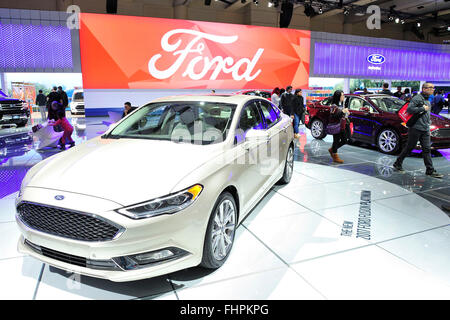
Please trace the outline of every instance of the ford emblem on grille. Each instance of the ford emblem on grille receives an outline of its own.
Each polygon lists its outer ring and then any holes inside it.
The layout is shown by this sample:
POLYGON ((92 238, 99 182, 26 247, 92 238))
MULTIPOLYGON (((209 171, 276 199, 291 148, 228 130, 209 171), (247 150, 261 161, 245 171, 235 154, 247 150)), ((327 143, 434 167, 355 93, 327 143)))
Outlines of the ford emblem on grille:
POLYGON ((375 65, 383 64, 385 61, 386 60, 384 56, 380 54, 372 54, 367 57, 367 61, 372 64, 377 64, 375 65))
POLYGON ((62 195, 56 195, 55 198, 57 200, 63 200, 65 197, 62 195))

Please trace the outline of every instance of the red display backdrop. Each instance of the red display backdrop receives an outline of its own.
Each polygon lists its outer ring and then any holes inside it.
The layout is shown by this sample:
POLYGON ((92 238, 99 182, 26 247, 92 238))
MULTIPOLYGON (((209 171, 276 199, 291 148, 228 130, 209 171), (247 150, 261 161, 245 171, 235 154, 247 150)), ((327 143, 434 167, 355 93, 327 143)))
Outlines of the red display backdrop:
POLYGON ((83 82, 85 89, 233 89, 284 87, 291 84, 295 87, 308 87, 310 52, 310 32, 306 31, 217 23, 182 20, 81 13, 80 41, 83 82))

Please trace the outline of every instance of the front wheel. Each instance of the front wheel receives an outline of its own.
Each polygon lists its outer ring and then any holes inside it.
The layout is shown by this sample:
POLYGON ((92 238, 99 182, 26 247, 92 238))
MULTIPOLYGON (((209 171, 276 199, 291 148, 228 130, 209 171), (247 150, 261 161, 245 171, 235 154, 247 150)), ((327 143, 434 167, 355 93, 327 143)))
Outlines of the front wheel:
POLYGON ((230 253, 234 240, 235 232, 237 221, 237 209, 235 201, 232 195, 228 192, 224 192, 219 197, 214 207, 210 217, 206 233, 202 261, 200 266, 211 269, 216 269, 223 265, 230 253))
POLYGON ((323 139, 326 135, 324 124, 321 120, 317 119, 315 119, 311 124, 311 135, 316 139, 323 139))
POLYGON ((379 150, 384 153, 389 154, 396 154, 399 152, 400 148, 400 140, 399 136, 395 130, 391 129, 383 129, 379 134, 377 140, 377 145, 379 150))
POLYGON ((285 165, 282 178, 278 181, 278 184, 288 184, 292 178, 294 161, 294 150, 293 146, 290 146, 287 153, 285 165))

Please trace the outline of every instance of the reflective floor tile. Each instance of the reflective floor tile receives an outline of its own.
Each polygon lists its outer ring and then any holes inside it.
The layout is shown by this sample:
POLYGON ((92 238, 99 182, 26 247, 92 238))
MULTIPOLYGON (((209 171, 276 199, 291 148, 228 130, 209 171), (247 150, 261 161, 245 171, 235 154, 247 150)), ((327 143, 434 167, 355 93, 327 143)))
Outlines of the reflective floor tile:
POLYGON ((274 220, 263 222, 250 222, 246 227, 271 250, 287 263, 293 263, 359 247, 369 245, 369 241, 341 236, 341 226, 334 223, 314 213, 311 212, 302 214, 284 217, 274 220))
POLYGON ((370 206, 370 215, 368 218, 366 210, 361 211, 361 229, 358 225, 361 206, 358 204, 342 207, 317 211, 321 215, 344 227, 344 222, 351 222, 352 226, 344 229, 350 231, 346 235, 354 238, 359 237, 363 237, 373 243, 392 239, 398 237, 404 236, 430 229, 435 226, 421 219, 408 215, 402 213, 396 210, 385 207, 374 202, 370 206), (368 225, 367 221, 370 221, 368 225))
POLYGON ((3 223, 0 223, 0 260, 3 259, 24 256, 17 251, 17 243, 20 236, 20 232, 16 223, 17 222, 7 222, 3 223))
POLYGON ((192 268, 173 273, 169 275, 170 280, 179 287, 190 287, 223 280, 233 278, 239 276, 251 274, 284 266, 285 264, 250 233, 250 232, 242 226, 238 228, 232 249, 230 255, 222 267, 216 270, 207 269, 199 267, 192 268))
POLYGON ((366 176, 356 173, 351 173, 350 175, 348 171, 341 170, 337 167, 333 167, 322 165, 308 164, 306 165, 303 163, 298 164, 294 165, 294 171, 302 174, 314 179, 324 182, 336 182, 348 180, 356 179, 360 177, 365 178, 366 176))
POLYGON ((444 227, 420 233, 406 237, 382 243, 379 246, 398 256, 424 271, 435 276, 445 283, 450 286, 450 255, 447 254, 450 252, 450 227, 444 227))
POLYGON ((19 257, 10 259, 0 260, 0 300, 21 299, 25 299, 29 300, 33 299, 39 277, 43 264, 37 260, 29 257, 19 257))
POLYGON ((392 183, 401 187, 411 192, 424 192, 426 191, 444 187, 449 185, 448 182, 441 179, 432 178, 422 173, 408 173, 410 172, 402 173, 394 172, 388 176, 377 176, 376 178, 392 183))
POLYGON ((348 189, 340 190, 331 186, 328 184, 315 185, 308 187, 295 187, 277 190, 277 192, 285 196, 303 206, 311 210, 317 210, 353 204, 360 202, 360 195, 348 189))
POLYGON ((388 183, 382 180, 376 178, 370 177, 366 177, 362 179, 359 178, 354 180, 334 183, 329 183, 328 186, 332 187, 338 190, 353 193, 359 196, 362 190, 370 191, 372 201, 374 200, 392 197, 410 194, 409 192, 403 188, 394 184, 388 183))
POLYGON ((284 268, 255 274, 214 283, 208 285, 177 290, 177 293, 180 300, 214 300, 218 299, 225 300, 287 300, 314 299, 324 299, 320 294, 293 271, 286 267, 284 268))
POLYGON ((152 296, 159 296, 168 293, 173 292, 172 287, 169 281, 166 277, 160 277, 130 282, 114 282, 106 280, 94 278, 66 272, 66 271, 45 265, 43 275, 37 292, 36 299, 43 300, 95 299, 129 299, 152 296))
MULTIPOLYGON (((274 191, 270 191, 260 202, 249 214, 245 219, 247 223, 254 220, 259 220, 273 219, 288 215, 297 214, 304 212, 308 212, 309 210, 295 202, 274 191)), ((276 190, 283 187, 278 186, 274 188, 276 190)), ((292 179, 290 183, 295 182, 292 179)), ((288 185, 290 188, 290 184, 288 185)))
POLYGON ((0 223, 5 222, 14 222, 15 220, 15 215, 16 211, 15 206, 15 199, 13 198, 3 198, 1 199, 0 200, 0 223))
POLYGON ((292 267, 310 283, 329 299, 450 299, 450 287, 428 274, 380 248, 375 245, 371 246, 292 265, 292 267))
POLYGON ((450 219, 441 209, 417 194, 412 194, 393 198, 389 199, 384 199, 375 201, 375 203, 379 204, 398 211, 409 216, 411 216, 424 221, 430 224, 434 227, 444 226, 450 223, 450 219))

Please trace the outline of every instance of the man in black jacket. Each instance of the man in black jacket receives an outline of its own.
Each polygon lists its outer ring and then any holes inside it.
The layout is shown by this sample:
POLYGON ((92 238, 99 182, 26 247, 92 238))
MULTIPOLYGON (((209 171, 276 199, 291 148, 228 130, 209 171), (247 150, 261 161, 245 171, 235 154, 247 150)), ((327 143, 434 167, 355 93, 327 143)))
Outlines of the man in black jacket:
POLYGON ((58 88, 58 93, 60 94, 62 102, 62 107, 63 105, 64 111, 68 106, 68 97, 66 93, 62 88, 60 85, 58 88))
POLYGON ((382 94, 386 94, 391 96, 393 95, 391 91, 389 89, 389 85, 388 83, 384 83, 383 85, 383 89, 380 93, 382 94))
POLYGON ((294 117, 294 108, 293 104, 294 96, 292 92, 292 86, 288 86, 287 85, 286 92, 282 94, 280 101, 280 105, 282 106, 282 111, 293 119, 294 117))
POLYGON ((39 108, 41 115, 42 121, 45 121, 46 119, 46 96, 44 95, 42 90, 39 90, 39 93, 36 98, 36 104, 39 108))
POLYGON ((396 170, 403 172, 402 164, 407 155, 416 147, 419 140, 422 148, 422 155, 426 169, 426 175, 436 178, 442 178, 443 174, 438 174, 434 169, 431 157, 431 142, 430 127, 431 123, 430 116, 431 105, 429 101, 429 97, 434 91, 434 85, 430 83, 425 83, 422 87, 422 92, 413 97, 407 108, 407 112, 410 114, 416 114, 420 115, 416 122, 412 126, 408 128, 408 138, 407 143, 403 150, 393 165, 396 170))

